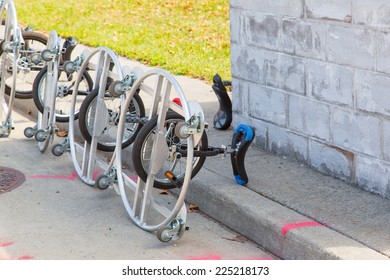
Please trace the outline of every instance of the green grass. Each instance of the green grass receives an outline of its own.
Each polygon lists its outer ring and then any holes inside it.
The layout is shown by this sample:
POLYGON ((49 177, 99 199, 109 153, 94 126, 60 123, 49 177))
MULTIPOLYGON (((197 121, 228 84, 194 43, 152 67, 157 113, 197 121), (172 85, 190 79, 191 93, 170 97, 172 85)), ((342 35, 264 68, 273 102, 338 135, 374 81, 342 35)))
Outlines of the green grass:
POLYGON ((62 36, 75 36, 81 43, 93 46, 107 46, 118 53, 151 66, 157 66, 165 69, 174 74, 204 79, 210 81, 214 74, 218 73, 225 79, 231 79, 230 62, 229 0, 116 0, 66 0, 62 1, 46 0, 14 0, 17 12, 19 23, 25 26, 32 26, 35 30, 47 33, 51 30, 55 30, 62 36))

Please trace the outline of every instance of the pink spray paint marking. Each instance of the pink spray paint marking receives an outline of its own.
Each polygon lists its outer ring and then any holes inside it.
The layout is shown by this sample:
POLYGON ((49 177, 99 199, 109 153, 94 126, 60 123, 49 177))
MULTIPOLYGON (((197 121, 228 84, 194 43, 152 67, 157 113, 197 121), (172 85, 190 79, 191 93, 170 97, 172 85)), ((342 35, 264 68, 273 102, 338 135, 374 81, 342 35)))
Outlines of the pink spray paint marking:
POLYGON ((100 174, 98 170, 95 170, 93 174, 93 180, 95 180, 99 174, 100 174))
POLYGON ((34 259, 34 257, 26 255, 27 256, 23 256, 15 258, 0 258, 0 260, 30 260, 34 259))
POLYGON ((70 176, 62 175, 33 175, 29 177, 32 179, 63 179, 73 181, 77 179, 77 172, 75 171, 74 170, 70 176))
POLYGON ((16 260, 30 260, 34 259, 34 257, 26 255, 24 256, 22 256, 15 259, 16 260))
POLYGON ((264 257, 262 258, 255 258, 241 259, 239 260, 275 260, 273 258, 269 257, 264 257))
MULTIPOLYGON (((0 255, 0 260, 32 260, 34 257, 27 255, 25 255, 20 257, 14 258, 2 258, 0 255)), ((4 243, 0 243, 0 247, 5 247, 9 246, 14 245, 14 242, 6 242, 4 243)))
MULTIPOLYGON (((72 181, 76 180, 78 176, 76 171, 73 171, 71 175, 70 176, 64 175, 33 175, 29 177, 32 179, 62 179, 72 181)), ((95 170, 93 174, 93 178, 95 181, 96 177, 101 173, 98 170, 95 170)))
POLYGON ((129 177, 132 181, 137 182, 138 178, 138 176, 131 176, 129 177))
POLYGON ((297 223, 289 224, 285 225, 282 230, 282 235, 285 236, 288 232, 289 231, 293 229, 304 227, 325 226, 324 225, 317 222, 299 222, 301 223, 297 223))
POLYGON ((0 243, 0 247, 5 247, 10 246, 14 244, 13 242, 6 242, 4 243, 0 243))
POLYGON ((208 256, 196 257, 192 257, 185 259, 188 260, 222 260, 222 258, 220 256, 216 255, 210 255, 208 256))
MULTIPOLYGON (((216 255, 205 255, 207 256, 193 257, 186 258, 186 260, 222 260, 224 259, 220 256, 216 255)), ((257 258, 251 258, 239 259, 242 260, 274 260, 273 258, 267 257, 259 258, 255 257, 257 258)))

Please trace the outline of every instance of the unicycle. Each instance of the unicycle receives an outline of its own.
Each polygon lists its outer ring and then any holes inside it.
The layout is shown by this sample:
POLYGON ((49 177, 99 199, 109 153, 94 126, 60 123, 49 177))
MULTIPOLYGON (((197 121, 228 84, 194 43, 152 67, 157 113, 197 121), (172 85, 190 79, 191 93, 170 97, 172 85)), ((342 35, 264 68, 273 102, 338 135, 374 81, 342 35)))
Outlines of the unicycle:
MULTIPOLYGON (((154 69, 145 73, 136 80, 127 94, 123 106, 128 107, 133 97, 138 91, 142 93, 142 97, 149 95, 151 104, 148 114, 148 120, 140 130, 133 145, 132 153, 136 152, 135 143, 140 136, 147 138, 147 146, 144 150, 149 163, 142 166, 148 171, 145 179, 134 178, 134 174, 122 167, 122 143, 125 127, 126 112, 122 111, 119 120, 114 165, 96 179, 96 185, 101 189, 106 189, 111 185, 119 189, 122 201, 129 216, 133 223, 144 230, 155 233, 160 241, 165 242, 180 239, 186 230, 187 209, 184 200, 188 189, 192 171, 195 163, 193 156, 194 147, 200 142, 203 134, 203 128, 199 119, 203 119, 203 112, 200 106, 186 101, 184 93, 174 77, 167 72, 159 69, 154 69), (175 167, 180 169, 180 186, 175 196, 169 195, 162 195, 155 186, 155 180, 161 178, 161 170, 168 171, 166 176, 175 175, 175 167), (187 136, 182 139, 174 139, 175 124, 188 121, 190 125, 187 136), (170 142, 168 138, 181 147, 187 151, 186 157, 180 158, 175 150, 170 149, 170 142), (173 102, 174 98, 180 98, 182 107, 173 102), (172 164, 166 164, 168 160, 172 164)), ((163 179, 158 182, 163 186, 170 182, 163 179)))
POLYGON ((42 113, 38 111, 38 119, 35 127, 29 127, 24 130, 24 135, 28 138, 36 137, 34 138, 38 143, 39 151, 44 152, 47 148, 49 144, 53 140, 56 129, 55 125, 56 121, 55 107, 58 76, 58 71, 60 58, 62 51, 62 40, 54 30, 50 32, 47 47, 41 54, 42 58, 47 64, 47 73, 43 93, 44 109, 42 113))
MULTIPOLYGON (((113 51, 106 47, 99 47, 91 52, 84 60, 80 67, 73 90, 70 110, 69 131, 68 137, 61 143, 54 146, 52 151, 54 155, 59 156, 65 152, 69 152, 76 171, 80 179, 88 185, 94 186, 96 177, 107 170, 111 169, 114 160, 108 160, 103 156, 99 154, 98 147, 98 143, 104 138, 108 120, 115 120, 113 125, 117 126, 119 119, 119 113, 123 111, 126 119, 127 110, 120 110, 113 115, 105 100, 108 94, 108 89, 112 80, 125 81, 126 87, 130 87, 133 81, 131 77, 135 79, 135 75, 131 69, 121 66, 117 56, 113 51), (82 80, 82 73, 88 69, 95 72, 94 87, 92 90, 91 100, 88 112, 82 119, 86 119, 90 127, 90 139, 81 139, 75 135, 75 113, 77 109, 77 97, 79 93, 80 84, 82 80)), ((123 106, 125 95, 115 97, 118 102, 116 108, 130 108, 123 106)))
POLYGON ((1 1, 0 14, 0 19, 5 21, 4 32, 2 38, 1 47, 3 51, 0 58, 0 73, 1 77, 0 90, 0 137, 8 137, 10 134, 13 127, 13 123, 11 117, 13 109, 15 96, 16 80, 18 65, 18 60, 19 52, 23 42, 21 31, 17 24, 17 20, 15 7, 12 1, 8 0, 1 1), (6 92, 6 81, 10 81, 10 95, 7 100, 5 96, 6 92))

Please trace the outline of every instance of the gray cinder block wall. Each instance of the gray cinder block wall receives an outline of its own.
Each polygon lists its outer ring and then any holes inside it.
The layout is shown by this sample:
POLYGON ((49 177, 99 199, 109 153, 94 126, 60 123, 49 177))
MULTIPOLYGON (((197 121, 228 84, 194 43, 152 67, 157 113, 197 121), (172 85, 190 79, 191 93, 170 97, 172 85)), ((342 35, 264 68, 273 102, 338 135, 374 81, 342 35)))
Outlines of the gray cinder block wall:
POLYGON ((271 152, 298 160, 324 173, 352 183, 390 199, 390 0, 230 0, 231 36, 231 60, 232 64, 234 125, 244 123, 254 126, 257 134, 255 144, 271 152))

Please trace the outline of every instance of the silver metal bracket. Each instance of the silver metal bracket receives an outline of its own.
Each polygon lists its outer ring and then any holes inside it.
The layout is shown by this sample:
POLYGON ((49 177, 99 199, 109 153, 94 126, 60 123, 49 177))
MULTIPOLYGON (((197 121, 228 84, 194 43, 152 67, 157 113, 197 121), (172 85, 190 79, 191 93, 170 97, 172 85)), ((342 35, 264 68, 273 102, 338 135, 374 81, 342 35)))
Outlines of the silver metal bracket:
POLYGON ((85 56, 83 53, 79 55, 81 56, 76 57, 73 61, 69 61, 64 63, 64 70, 67 74, 71 74, 78 71, 80 69, 81 65, 84 62, 85 56))
POLYGON ((185 224, 184 220, 179 217, 176 217, 176 218, 172 220, 168 226, 170 230, 166 230, 161 233, 161 238, 164 240, 169 240, 173 239, 174 240, 180 237, 185 229, 184 224, 185 226, 185 224))
POLYGON ((7 137, 9 136, 12 129, 13 129, 12 122, 9 118, 4 124, 0 126, 0 137, 7 137))
POLYGON ((182 139, 188 138, 191 135, 193 135, 201 131, 201 120, 200 116, 197 116, 193 115, 189 120, 185 122, 181 122, 176 125, 175 132, 176 136, 182 139))
POLYGON ((102 174, 96 179, 95 186, 99 189, 104 190, 110 187, 112 184, 117 183, 117 171, 115 167, 111 167, 106 173, 102 174))
POLYGON ((109 90, 110 95, 114 97, 118 97, 124 94, 130 90, 136 79, 136 77, 134 73, 132 73, 130 74, 125 76, 124 79, 117 81, 115 81, 110 85, 109 90))

